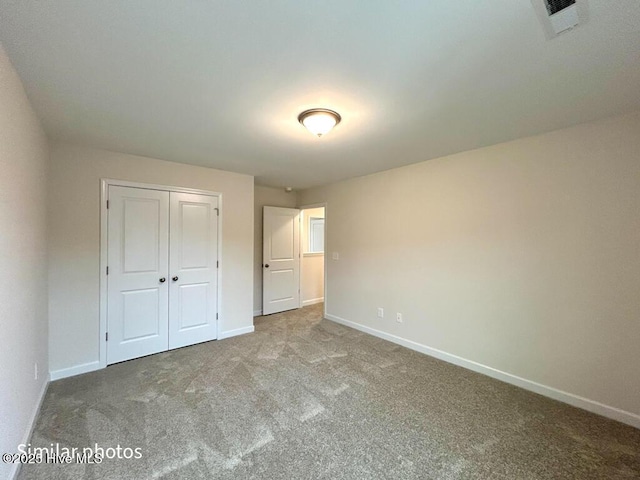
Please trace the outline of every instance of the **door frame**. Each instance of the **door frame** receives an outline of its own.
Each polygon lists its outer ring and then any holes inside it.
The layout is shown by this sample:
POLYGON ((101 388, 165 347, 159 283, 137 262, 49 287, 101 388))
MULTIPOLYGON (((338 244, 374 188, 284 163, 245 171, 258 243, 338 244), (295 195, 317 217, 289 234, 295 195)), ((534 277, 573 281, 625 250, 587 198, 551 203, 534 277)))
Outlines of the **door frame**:
MULTIPOLYGON (((324 283, 323 287, 324 291, 323 312, 323 316, 326 316, 328 295, 327 296, 328 268, 327 270, 328 262, 327 248, 328 210, 328 205, 326 201, 321 203, 308 204, 297 207, 301 212, 306 209, 309 209, 323 207, 324 209, 324 266, 323 264, 324 272, 324 283)), ((300 293, 299 304, 299 308, 303 307, 302 291, 303 265, 302 235, 299 236, 300 246, 300 272, 299 287, 300 293)), ((302 232, 303 225, 300 222, 300 231, 302 232)))
MULTIPOLYGON (((108 256, 108 211, 107 207, 109 187, 116 186, 185 193, 204 195, 217 197, 219 211, 218 222, 217 253, 219 264, 217 271, 217 297, 218 313, 222 312, 221 280, 224 263, 221 258, 222 248, 223 203, 222 193, 218 192, 175 186, 162 185, 103 178, 100 182, 100 232, 99 309, 99 335, 98 339, 99 349, 99 368, 107 368, 107 343, 106 339, 107 327, 107 310, 108 304, 107 275, 106 271, 108 256)), ((216 338, 220 337, 220 317, 216 322, 216 338)))

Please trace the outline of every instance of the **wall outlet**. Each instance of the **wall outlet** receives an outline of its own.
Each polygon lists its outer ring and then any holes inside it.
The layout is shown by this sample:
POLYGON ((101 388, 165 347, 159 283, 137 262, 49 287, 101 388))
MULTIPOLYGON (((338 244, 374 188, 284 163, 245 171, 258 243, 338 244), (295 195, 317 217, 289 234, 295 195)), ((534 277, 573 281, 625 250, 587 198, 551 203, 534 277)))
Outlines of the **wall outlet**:
POLYGON ((333 252, 332 255, 332 259, 335 260, 339 260, 339 253, 337 252, 333 252))
POLYGON ((403 322, 403 318, 402 313, 400 313, 398 312, 396 317, 396 321, 399 323, 402 323, 403 322))
POLYGON ((384 309, 380 307, 377 310, 377 316, 380 318, 384 318, 384 309))
POLYGON ((34 365, 34 379, 37 380, 38 380, 38 365, 36 362, 34 365))

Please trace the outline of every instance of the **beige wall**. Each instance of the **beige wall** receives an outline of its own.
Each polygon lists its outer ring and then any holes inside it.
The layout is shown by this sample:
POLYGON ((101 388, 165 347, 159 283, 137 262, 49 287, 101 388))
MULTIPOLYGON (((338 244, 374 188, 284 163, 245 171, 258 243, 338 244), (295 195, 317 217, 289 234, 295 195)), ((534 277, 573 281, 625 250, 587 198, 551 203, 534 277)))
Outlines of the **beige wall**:
MULTIPOLYGON (((47 140, 25 94, 20 80, 4 51, 0 45, 0 354, 0 451, 4 453, 17 453, 17 445, 24 442, 48 379, 47 331, 46 216, 46 180, 49 154, 47 140), (39 378, 35 381, 34 364, 38 364, 39 378)), ((18 467, 0 462, 0 478, 9 478, 18 467)))
POLYGON ((50 299, 49 304, 50 326, 50 360, 52 372, 67 369, 72 369, 98 361, 99 311, 100 181, 105 178, 192 188, 214 191, 222 193, 221 299, 220 331, 223 333, 252 326, 253 197, 253 177, 239 174, 142 157, 63 144, 53 147, 49 187, 50 247, 50 299))
POLYGON ((327 201, 327 255, 337 251, 341 259, 328 261, 327 313, 524 378, 634 414, 640 415, 640 198, 640 112, 464 153, 301 192, 300 205, 327 201), (385 307, 385 319, 376 318, 376 307, 385 307), (395 322, 395 311, 404 313, 404 323, 395 322))
POLYGON ((263 206, 272 206, 290 208, 295 208, 297 203, 297 197, 296 192, 285 192, 283 188, 275 188, 259 186, 256 185, 254 195, 254 229, 253 284, 254 288, 253 299, 253 307, 254 315, 260 315, 262 310, 262 262, 263 252, 262 248, 263 242, 263 206))
POLYGON ((324 254, 308 253, 309 247, 309 218, 313 217, 318 218, 325 218, 324 207, 303 209, 302 211, 303 219, 301 233, 301 250, 302 254, 301 271, 301 291, 303 306, 318 303, 324 299, 324 254))

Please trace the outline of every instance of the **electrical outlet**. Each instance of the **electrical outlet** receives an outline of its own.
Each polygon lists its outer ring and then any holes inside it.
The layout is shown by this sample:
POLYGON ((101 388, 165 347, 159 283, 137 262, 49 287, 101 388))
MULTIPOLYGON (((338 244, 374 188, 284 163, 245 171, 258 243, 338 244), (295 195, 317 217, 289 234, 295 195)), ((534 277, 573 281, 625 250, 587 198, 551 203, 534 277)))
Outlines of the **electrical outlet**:
POLYGON ((38 365, 36 362, 34 365, 34 379, 37 380, 38 380, 38 365))
POLYGON ((403 322, 403 318, 402 313, 398 312, 396 318, 396 319, 398 323, 402 323, 403 322))
POLYGON ((377 310, 377 316, 380 318, 384 318, 384 309, 380 307, 377 310))

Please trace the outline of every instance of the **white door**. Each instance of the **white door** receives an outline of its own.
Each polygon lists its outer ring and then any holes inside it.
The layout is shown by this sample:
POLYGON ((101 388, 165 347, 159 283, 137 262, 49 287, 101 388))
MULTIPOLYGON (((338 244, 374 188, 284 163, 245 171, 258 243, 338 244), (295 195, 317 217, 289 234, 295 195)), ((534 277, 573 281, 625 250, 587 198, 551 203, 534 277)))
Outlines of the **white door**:
POLYGON ((109 364, 168 350, 168 288, 169 192, 145 189, 109 186, 108 235, 107 317, 108 325, 107 360, 109 364))
POLYGON ((170 197, 170 257, 169 334, 169 348, 177 348, 217 338, 217 278, 218 256, 218 198, 211 196, 171 192, 170 197))
POLYGON ((300 223, 299 225, 300 211, 296 209, 273 207, 265 206, 263 212, 263 315, 299 308, 300 304, 299 278, 300 272, 299 239, 300 223))

